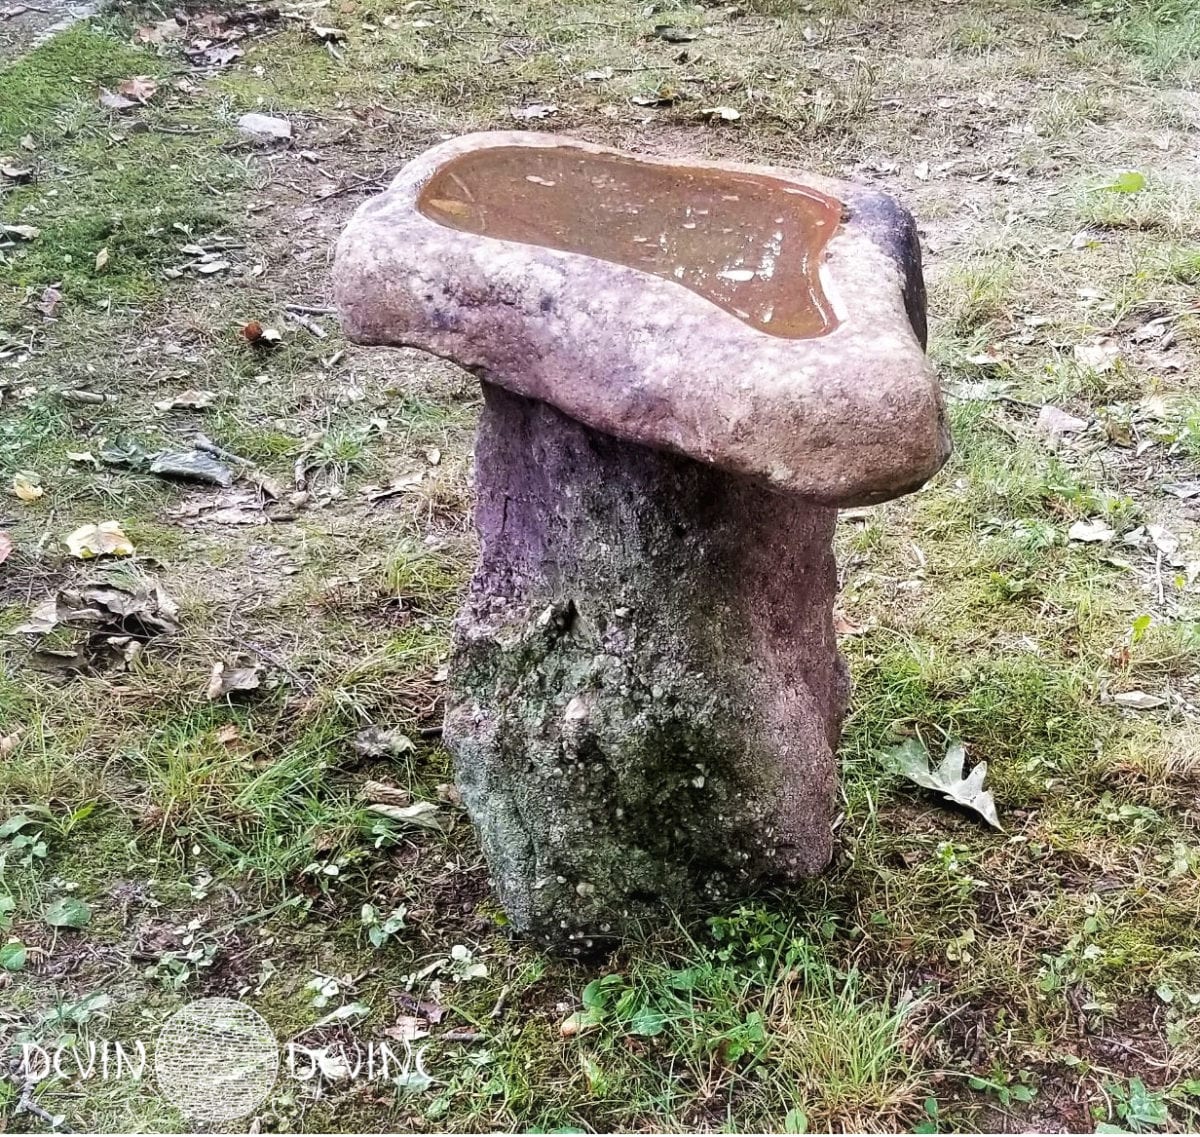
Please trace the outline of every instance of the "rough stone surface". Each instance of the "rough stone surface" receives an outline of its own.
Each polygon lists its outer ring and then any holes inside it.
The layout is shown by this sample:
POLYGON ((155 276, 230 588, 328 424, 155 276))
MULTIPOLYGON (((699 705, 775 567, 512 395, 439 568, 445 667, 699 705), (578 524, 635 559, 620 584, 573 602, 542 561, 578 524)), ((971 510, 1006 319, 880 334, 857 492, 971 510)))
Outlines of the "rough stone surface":
POLYGON ((833 754, 848 691, 830 616, 837 578, 830 546, 836 512, 778 494, 690 459, 622 442, 585 427, 546 405, 487 385, 476 453, 481 561, 458 625, 445 729, 466 806, 479 829, 496 888, 515 928, 561 944, 585 944, 662 914, 664 904, 681 911, 769 880, 788 882, 820 872, 830 857, 835 781, 833 754))
POLYGON ((464 183, 460 200, 438 199, 446 224, 420 212, 420 192, 448 162, 488 146, 571 146, 596 154, 611 152, 554 136, 508 132, 455 139, 413 160, 384 194, 360 208, 339 243, 334 285, 347 333, 359 342, 416 346, 454 360, 484 380, 485 403, 476 450, 476 514, 482 557, 456 630, 444 728, 464 798, 514 928, 576 949, 768 881, 789 882, 820 872, 831 855, 837 740, 848 695, 833 628, 835 507, 896 497, 921 485, 944 461, 950 446, 937 384, 925 357, 925 296, 913 219, 890 199, 850 185, 780 170, 707 163, 713 169, 769 175, 832 197, 843 206, 840 223, 822 249, 819 283, 835 319, 808 339, 771 334, 668 276, 558 247, 456 229, 458 217, 478 202, 464 183))
POLYGON ((242 115, 238 120, 237 127, 240 134, 253 140, 269 142, 290 140, 292 136, 291 124, 285 119, 253 112, 242 115))
POLYGON ((543 246, 484 237, 440 224, 417 209, 421 190, 442 165, 472 150, 494 146, 565 146, 600 154, 614 152, 558 136, 519 132, 499 132, 462 137, 434 148, 408 163, 385 193, 361 206, 340 239, 334 286, 348 335, 362 342, 416 346, 456 361, 515 393, 538 398, 608 435, 678 452, 728 470, 762 478, 784 490, 826 504, 845 506, 887 499, 917 488, 942 465, 950 449, 939 386, 923 351, 924 303, 919 250, 910 216, 888 199, 853 185, 780 169, 700 162, 709 169, 762 173, 830 195, 846 205, 845 221, 828 244, 821 271, 825 292, 840 321, 834 330, 812 339, 789 339, 766 334, 679 284, 624 265, 543 246))

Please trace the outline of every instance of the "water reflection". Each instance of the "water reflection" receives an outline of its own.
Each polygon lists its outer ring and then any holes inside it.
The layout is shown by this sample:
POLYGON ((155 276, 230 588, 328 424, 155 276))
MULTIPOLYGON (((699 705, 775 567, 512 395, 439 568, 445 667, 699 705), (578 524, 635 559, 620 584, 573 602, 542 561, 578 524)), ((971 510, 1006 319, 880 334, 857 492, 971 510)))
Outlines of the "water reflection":
POLYGON ((628 265, 678 282, 764 331, 787 338, 816 337, 837 324, 817 277, 821 253, 840 221, 841 205, 833 199, 767 176, 652 164, 617 155, 594 155, 572 147, 513 147, 476 150, 447 163, 427 183, 418 202, 421 212, 443 224, 464 231, 565 250, 628 265))

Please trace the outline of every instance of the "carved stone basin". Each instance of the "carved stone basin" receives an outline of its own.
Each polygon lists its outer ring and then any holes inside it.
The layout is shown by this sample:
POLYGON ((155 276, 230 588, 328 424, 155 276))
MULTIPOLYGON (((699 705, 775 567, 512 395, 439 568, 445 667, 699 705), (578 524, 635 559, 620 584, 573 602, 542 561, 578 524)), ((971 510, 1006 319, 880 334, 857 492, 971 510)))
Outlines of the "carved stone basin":
POLYGON ((464 136, 421 155, 350 221, 338 248, 334 285, 347 333, 358 342, 420 346, 479 374, 486 398, 476 448, 476 514, 482 557, 457 627, 445 727, 464 797, 513 925, 555 943, 579 945, 770 880, 793 881, 820 871, 830 857, 836 747, 848 686, 832 628, 834 507, 884 500, 916 489, 942 465, 950 447, 937 383, 924 355, 925 299, 914 223, 891 199, 846 183, 774 169, 641 158, 548 134, 501 133, 464 136))

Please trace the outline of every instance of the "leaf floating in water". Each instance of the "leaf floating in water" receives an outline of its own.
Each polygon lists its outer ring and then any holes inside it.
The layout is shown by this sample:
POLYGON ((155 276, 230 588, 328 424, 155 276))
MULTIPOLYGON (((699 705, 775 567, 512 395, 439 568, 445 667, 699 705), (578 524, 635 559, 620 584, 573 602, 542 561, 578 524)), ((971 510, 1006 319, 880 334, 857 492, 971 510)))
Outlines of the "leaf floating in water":
POLYGON ((947 800, 957 803, 975 812, 996 829, 1002 829, 991 792, 983 789, 987 768, 986 761, 978 763, 968 776, 964 777, 965 749, 962 743, 956 741, 949 744, 943 760, 936 768, 932 767, 930 754, 919 740, 911 739, 886 753, 894 770, 916 784, 943 794, 947 800))

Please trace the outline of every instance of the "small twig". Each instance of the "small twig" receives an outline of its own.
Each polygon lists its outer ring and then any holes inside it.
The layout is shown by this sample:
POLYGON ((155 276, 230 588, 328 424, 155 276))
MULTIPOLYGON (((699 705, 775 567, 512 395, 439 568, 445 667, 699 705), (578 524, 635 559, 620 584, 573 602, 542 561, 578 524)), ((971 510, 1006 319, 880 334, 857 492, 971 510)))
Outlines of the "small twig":
POLYGON ((156 125, 152 125, 149 129, 154 132, 172 135, 197 135, 211 132, 211 128, 198 127, 184 128, 176 128, 156 125))
POLYGON ((65 402, 84 405, 101 405, 111 400, 110 396, 102 393, 77 389, 59 390, 59 397, 65 402))
POLYGON ((453 1043, 471 1043, 483 1041, 485 1037, 481 1032, 469 1030, 456 1030, 448 1032, 437 1037, 434 1041, 453 1043))
POLYGON ((238 456, 219 446, 203 434, 198 434, 194 437, 193 444, 194 448, 226 461, 245 467, 253 467, 257 464, 251 460, 238 456))
POLYGON ((33 1100, 33 1093, 37 1083, 32 1080, 26 1080, 24 1084, 17 1105, 16 1112, 26 1111, 30 1113, 47 1124, 53 1129, 63 1132, 70 1133, 75 1132, 64 1121, 61 1116, 57 1117, 51 1114, 33 1100))
POLYGON ((505 985, 502 989, 496 1002, 490 1013, 490 1017, 494 1019, 500 1018, 503 1013, 508 995, 510 991, 510 985, 505 985))
POLYGON ((338 310, 332 307, 304 305, 300 304, 286 304, 284 307, 285 312, 312 315, 335 315, 338 310))
POLYGON ((327 330, 303 314, 288 309, 285 313, 287 318, 304 328, 317 338, 323 340, 327 338, 328 334, 327 330))

